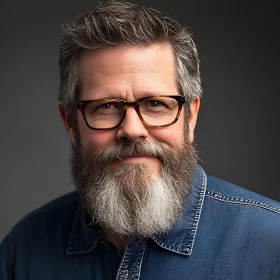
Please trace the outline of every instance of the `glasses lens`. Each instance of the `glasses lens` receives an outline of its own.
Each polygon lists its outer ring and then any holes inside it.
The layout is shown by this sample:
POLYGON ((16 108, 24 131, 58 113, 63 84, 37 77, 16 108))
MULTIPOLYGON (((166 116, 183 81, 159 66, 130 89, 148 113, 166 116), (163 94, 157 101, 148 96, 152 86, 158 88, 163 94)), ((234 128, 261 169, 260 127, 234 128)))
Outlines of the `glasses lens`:
POLYGON ((167 125, 173 122, 176 118, 179 108, 179 106, 177 100, 173 98, 169 97, 153 97, 146 99, 141 102, 139 107, 143 120, 150 125, 155 126, 160 126, 167 125))
POLYGON ((94 128, 101 129, 111 128, 116 126, 120 121, 122 117, 123 113, 123 107, 121 103, 117 101, 107 100, 97 100, 87 104, 85 110, 85 117, 89 125, 94 128))

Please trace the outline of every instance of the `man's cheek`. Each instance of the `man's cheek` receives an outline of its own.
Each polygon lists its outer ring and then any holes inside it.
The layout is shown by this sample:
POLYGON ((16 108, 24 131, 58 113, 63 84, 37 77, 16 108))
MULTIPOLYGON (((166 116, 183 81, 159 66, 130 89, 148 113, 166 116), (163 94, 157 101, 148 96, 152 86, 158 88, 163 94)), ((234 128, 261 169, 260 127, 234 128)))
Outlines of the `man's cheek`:
POLYGON ((116 144, 116 139, 114 131, 109 131, 111 130, 105 131, 91 130, 90 133, 85 134, 80 136, 83 144, 86 148, 91 150, 98 151, 102 150, 108 147, 116 144))
POLYGON ((165 143, 171 146, 175 146, 179 145, 183 143, 184 135, 184 130, 182 129, 174 129, 170 127, 165 127, 158 129, 157 129, 156 133, 153 134, 153 136, 155 139, 155 140, 160 142, 165 143))

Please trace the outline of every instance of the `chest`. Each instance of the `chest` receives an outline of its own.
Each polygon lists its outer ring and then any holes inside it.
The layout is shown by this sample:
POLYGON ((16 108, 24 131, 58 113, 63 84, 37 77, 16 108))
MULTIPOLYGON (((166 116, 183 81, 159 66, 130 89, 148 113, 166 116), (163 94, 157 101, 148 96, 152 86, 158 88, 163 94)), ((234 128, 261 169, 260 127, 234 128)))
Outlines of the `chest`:
POLYGON ((143 240, 129 245, 126 250, 124 255, 120 256, 116 247, 107 243, 99 244, 95 250, 84 254, 67 256, 44 253, 34 259, 31 255, 22 262, 16 268, 16 279, 38 279, 42 280, 49 279, 71 279, 122 280, 127 280, 150 279, 154 280, 187 279, 211 279, 215 280, 220 279, 242 279, 246 280, 251 279, 275 279, 271 276, 272 270, 268 260, 261 261, 261 258, 254 256, 252 251, 247 248, 229 248, 228 246, 213 244, 205 244, 199 247, 194 247, 191 255, 189 256, 176 253, 161 247, 152 240, 147 241, 143 240))

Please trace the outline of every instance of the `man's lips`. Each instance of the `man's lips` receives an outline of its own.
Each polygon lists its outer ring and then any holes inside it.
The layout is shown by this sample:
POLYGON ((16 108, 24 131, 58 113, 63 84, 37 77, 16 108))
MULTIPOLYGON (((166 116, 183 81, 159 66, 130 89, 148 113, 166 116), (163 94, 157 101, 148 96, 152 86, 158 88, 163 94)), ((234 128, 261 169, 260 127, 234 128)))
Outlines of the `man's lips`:
POLYGON ((145 155, 132 155, 134 156, 130 156, 122 158, 116 161, 113 162, 125 162, 130 163, 128 162, 134 163, 132 162, 140 163, 144 163, 150 160, 159 160, 155 157, 153 157, 145 155))
POLYGON ((146 155, 136 155, 134 156, 125 157, 121 160, 123 161, 125 160, 129 160, 132 159, 130 160, 137 159, 149 159, 153 158, 146 155))

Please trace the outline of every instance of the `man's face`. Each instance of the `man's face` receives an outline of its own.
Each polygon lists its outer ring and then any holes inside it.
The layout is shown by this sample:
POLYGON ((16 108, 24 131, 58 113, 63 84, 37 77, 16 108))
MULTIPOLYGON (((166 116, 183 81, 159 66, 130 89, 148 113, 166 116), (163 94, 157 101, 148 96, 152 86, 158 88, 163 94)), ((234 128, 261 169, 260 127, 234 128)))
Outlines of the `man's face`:
MULTIPOLYGON (((132 106, 128 108, 123 122, 119 127, 109 130, 92 130, 87 127, 79 110, 77 114, 77 127, 66 126, 73 144, 72 165, 72 174, 86 208, 92 219, 120 234, 131 234, 148 235, 162 231, 166 231, 178 218, 181 212, 191 179, 196 161, 195 152, 191 144, 199 105, 199 98, 190 104, 189 120, 186 128, 184 117, 184 107, 178 121, 173 125, 161 128, 145 127, 132 106), (166 216, 168 221, 159 221, 159 216, 166 216), (112 218, 117 211, 119 217, 112 218), (155 227, 156 221, 162 224, 155 227), (153 221, 153 212, 155 216, 153 221)), ((80 68, 81 86, 78 100, 92 100, 106 98, 115 98, 131 102, 147 96, 166 95, 179 95, 175 77, 175 62, 172 47, 168 44, 146 46, 119 46, 86 53, 81 57, 80 68)))
MULTIPOLYGON (((145 47, 130 46, 111 48, 87 53, 82 57, 80 66, 81 78, 81 90, 78 100, 87 100, 105 98, 116 98, 128 101, 134 101, 146 96, 161 95, 179 95, 176 85, 173 51, 168 44, 145 47)), ((135 141, 161 142, 173 146, 182 144, 183 138, 183 131, 184 121, 183 112, 178 122, 171 126, 159 129, 153 128, 146 128, 141 122, 136 112, 133 108, 128 108, 123 124, 118 128, 106 131, 90 130, 85 124, 81 114, 78 111, 78 125, 83 147, 90 150, 98 151, 124 140, 135 141)), ((143 162, 150 162, 154 172, 158 172, 159 164, 158 159, 137 157, 124 159, 127 164, 133 164, 143 162)), ((116 169, 118 164, 113 164, 111 168, 116 169)))

